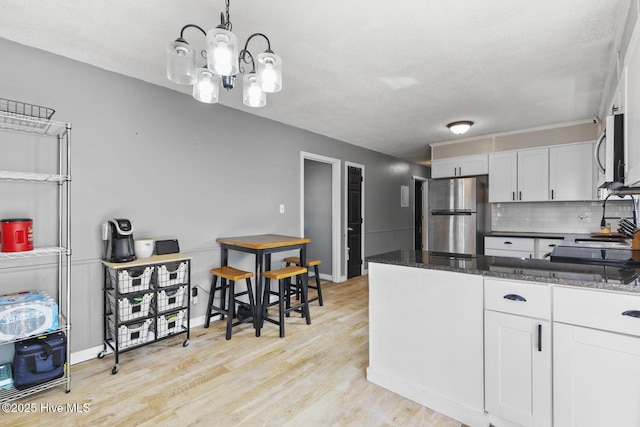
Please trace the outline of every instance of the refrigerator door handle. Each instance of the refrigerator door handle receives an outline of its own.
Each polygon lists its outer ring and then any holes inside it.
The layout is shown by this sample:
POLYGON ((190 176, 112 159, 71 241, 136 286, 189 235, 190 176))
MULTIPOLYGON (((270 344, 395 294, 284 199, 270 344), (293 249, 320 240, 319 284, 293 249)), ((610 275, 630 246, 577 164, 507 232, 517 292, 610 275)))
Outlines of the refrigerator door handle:
POLYGON ((469 216, 475 213, 471 210, 454 210, 456 211, 450 210, 435 210, 431 212, 432 215, 451 216, 462 216, 464 215, 469 216))

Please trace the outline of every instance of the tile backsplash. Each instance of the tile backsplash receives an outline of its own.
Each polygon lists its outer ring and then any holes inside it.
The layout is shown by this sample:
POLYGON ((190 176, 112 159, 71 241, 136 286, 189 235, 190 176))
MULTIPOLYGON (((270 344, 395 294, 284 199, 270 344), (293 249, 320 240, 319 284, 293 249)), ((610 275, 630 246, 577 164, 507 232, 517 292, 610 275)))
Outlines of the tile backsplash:
MULTIPOLYGON (((492 231, 537 232, 560 233, 590 233, 599 231, 603 212, 603 201, 586 201, 584 202, 541 202, 499 203, 491 204, 491 221, 492 231)), ((616 200, 611 198, 607 201, 606 210, 606 217, 633 217, 632 199, 616 200)), ((612 232, 617 230, 617 219, 606 219, 607 223, 611 224, 612 232)))

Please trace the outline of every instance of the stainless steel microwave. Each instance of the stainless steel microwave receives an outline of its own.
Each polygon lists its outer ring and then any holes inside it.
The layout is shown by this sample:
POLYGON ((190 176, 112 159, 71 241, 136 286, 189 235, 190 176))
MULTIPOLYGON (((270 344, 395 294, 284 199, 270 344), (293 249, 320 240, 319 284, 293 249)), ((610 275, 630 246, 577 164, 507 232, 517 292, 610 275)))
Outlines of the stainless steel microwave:
POLYGON ((617 114, 606 117, 606 128, 596 144, 594 153, 595 161, 599 170, 599 188, 605 188, 614 189, 623 186, 625 177, 624 140, 624 114, 617 114))

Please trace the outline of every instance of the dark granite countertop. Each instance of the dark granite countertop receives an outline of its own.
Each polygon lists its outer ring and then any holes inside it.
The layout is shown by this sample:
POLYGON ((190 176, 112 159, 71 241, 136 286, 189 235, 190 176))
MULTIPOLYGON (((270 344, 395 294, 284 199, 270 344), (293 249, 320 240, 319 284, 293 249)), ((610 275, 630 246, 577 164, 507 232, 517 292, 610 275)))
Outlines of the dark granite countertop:
POLYGON ((397 265, 418 268, 440 270, 480 275, 499 278, 566 285, 605 290, 640 293, 640 268, 634 268, 605 265, 591 265, 556 262, 545 260, 477 255, 468 255, 409 250, 400 250, 367 257, 368 262, 397 265))

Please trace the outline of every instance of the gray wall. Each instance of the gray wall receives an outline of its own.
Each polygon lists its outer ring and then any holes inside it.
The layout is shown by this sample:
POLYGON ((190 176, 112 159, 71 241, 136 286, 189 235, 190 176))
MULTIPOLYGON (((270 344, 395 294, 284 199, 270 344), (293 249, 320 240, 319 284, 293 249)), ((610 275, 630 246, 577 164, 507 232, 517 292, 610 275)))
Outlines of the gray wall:
MULTIPOLYGON (((410 248, 412 240, 412 208, 399 208, 400 185, 411 185, 411 175, 427 176, 426 168, 319 135, 218 105, 204 105, 183 94, 0 39, 0 52, 5 60, 0 68, 0 96, 56 109, 53 119, 72 122, 72 233, 72 350, 77 351, 99 345, 102 339, 102 272, 100 267, 101 247, 99 224, 110 218, 123 217, 131 220, 137 237, 178 238, 182 252, 193 256, 192 283, 209 291, 209 269, 220 264, 220 250, 216 237, 269 233, 299 235, 300 152, 304 151, 365 165, 365 256, 402 247, 410 248), (286 204, 285 214, 279 214, 279 204, 286 204)), ((38 219, 35 234, 46 235, 48 208, 33 202, 34 194, 11 191, 9 204, 4 192, 0 209, 0 218, 22 214, 38 219)), ((15 269, 0 266, 0 287, 5 293, 25 288, 24 284, 16 284, 7 276, 15 276, 15 269)), ((20 154, 2 147, 8 136, 3 132, 0 136, 1 159, 12 159, 20 154)), ((229 262, 251 269, 252 260, 241 255, 232 255, 229 262)), ((205 315, 205 293, 193 309, 192 318, 205 315)), ((35 149, 34 162, 45 163, 50 159, 35 149)))

